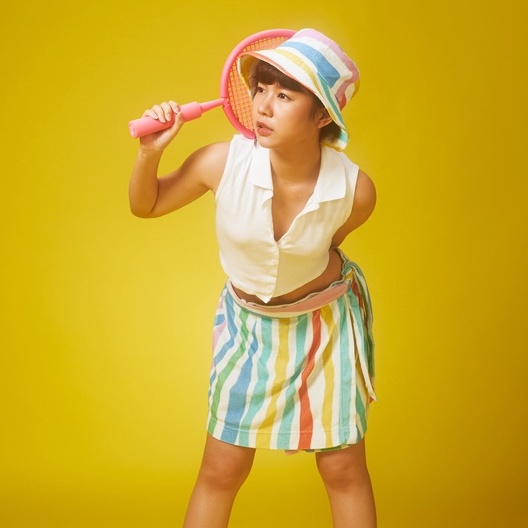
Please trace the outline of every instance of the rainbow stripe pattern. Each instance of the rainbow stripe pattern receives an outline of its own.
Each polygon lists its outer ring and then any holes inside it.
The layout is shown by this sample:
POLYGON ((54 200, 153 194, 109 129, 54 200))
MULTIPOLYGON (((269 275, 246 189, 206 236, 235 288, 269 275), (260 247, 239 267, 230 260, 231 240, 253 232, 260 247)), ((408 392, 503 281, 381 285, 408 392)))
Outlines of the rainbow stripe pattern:
POLYGON ((344 52, 337 43, 316 30, 307 28, 298 31, 290 38, 274 48, 243 53, 240 57, 238 66, 240 75, 248 87, 253 67, 257 59, 267 62, 298 82, 317 96, 324 105, 333 121, 338 124, 341 130, 340 137, 326 145, 339 150, 344 150, 348 142, 348 136, 346 126, 341 111, 348 102, 358 90, 360 75, 357 66, 344 52))
MULTIPOLYGON (((213 363, 210 376, 208 431, 213 437, 234 445, 292 451, 333 449, 359 442, 366 432, 369 402, 376 398, 374 390, 374 346, 372 334, 372 310, 367 286, 360 268, 344 256, 343 280, 333 285, 342 286, 338 298, 308 311, 274 310, 266 314, 266 308, 243 305, 227 284, 221 294, 215 319, 213 339, 213 363)), ((310 305, 316 303, 318 297, 309 297, 310 305)))

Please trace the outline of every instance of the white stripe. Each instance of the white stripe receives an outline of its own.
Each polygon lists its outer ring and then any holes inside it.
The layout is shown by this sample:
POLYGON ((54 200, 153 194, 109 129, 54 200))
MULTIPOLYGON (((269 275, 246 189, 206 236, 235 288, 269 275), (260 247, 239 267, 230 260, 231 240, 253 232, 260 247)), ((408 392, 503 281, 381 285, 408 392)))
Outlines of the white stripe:
MULTIPOLYGON (((304 37, 300 38, 296 38, 295 40, 313 48, 318 52, 336 69, 340 76, 340 79, 332 86, 332 90, 335 94, 345 82, 351 82, 352 74, 349 68, 336 53, 332 48, 312 37, 304 37)), ((304 54, 298 53, 295 54, 304 59, 305 62, 311 65, 312 70, 316 71, 317 69, 314 63, 307 58, 304 54)), ((294 51, 294 49, 286 46, 283 48, 289 51, 294 51)))

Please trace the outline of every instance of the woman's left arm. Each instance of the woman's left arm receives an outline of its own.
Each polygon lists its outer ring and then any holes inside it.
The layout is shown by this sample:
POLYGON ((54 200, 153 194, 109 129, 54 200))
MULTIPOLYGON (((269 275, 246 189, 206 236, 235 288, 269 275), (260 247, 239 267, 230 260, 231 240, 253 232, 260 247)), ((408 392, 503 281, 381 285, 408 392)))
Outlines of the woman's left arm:
POLYGON ((344 224, 337 230, 332 239, 332 247, 339 246, 350 232, 354 230, 364 223, 370 216, 375 208, 376 200, 376 190, 374 184, 367 174, 360 170, 356 184, 354 199, 352 210, 350 215, 344 224))

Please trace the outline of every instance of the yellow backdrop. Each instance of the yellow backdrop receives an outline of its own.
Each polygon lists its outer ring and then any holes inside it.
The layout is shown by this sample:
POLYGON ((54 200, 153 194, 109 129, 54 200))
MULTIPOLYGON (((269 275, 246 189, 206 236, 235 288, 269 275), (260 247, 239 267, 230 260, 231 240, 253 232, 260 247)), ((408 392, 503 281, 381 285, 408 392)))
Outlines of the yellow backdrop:
MULTIPOLYGON (((45 2, 10 2, 1 9, 1 44, 1 320, 0 525, 7 528, 168 528, 180 525, 199 462, 204 436, 212 315, 224 278, 218 263, 210 196, 169 217, 152 221, 137 220, 128 212, 127 185, 137 146, 128 135, 127 122, 155 102, 172 97, 181 102, 217 98, 219 71, 230 49, 247 34, 274 27, 315 27, 333 36, 361 66, 362 88, 345 113, 353 137, 347 153, 376 181, 379 197, 377 211, 367 225, 348 238, 343 247, 362 267, 370 283, 375 309, 379 404, 373 405, 367 442, 381 528, 523 527, 528 525, 526 433, 528 342, 526 329, 527 259, 526 8, 521 0, 350 1, 334 6, 325 2, 222 2, 128 1, 82 2, 52 0, 45 2)), ((233 528, 329 527, 331 519, 312 456, 262 452, 233 512, 233 528)), ((171 169, 200 144, 227 139, 234 132, 219 109, 188 125, 163 161, 163 170, 171 169)))

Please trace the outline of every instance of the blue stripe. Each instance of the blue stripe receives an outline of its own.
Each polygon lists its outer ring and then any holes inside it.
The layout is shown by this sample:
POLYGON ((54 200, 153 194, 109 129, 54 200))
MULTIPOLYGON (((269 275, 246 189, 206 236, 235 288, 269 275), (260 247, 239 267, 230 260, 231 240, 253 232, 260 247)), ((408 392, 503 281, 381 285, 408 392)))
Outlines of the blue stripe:
MULTIPOLYGON (((367 426, 367 418, 365 405, 364 405, 359 388, 356 387, 356 413, 360 420, 361 424, 361 430, 358 438, 364 436, 366 432, 367 426)), ((368 392, 367 397, 368 399, 368 392)))
POLYGON ((372 330, 372 306, 369 291, 363 273, 357 264, 352 263, 354 273, 359 289, 359 294, 363 301, 364 309, 362 310, 359 304, 359 300, 351 291, 349 296, 353 311, 354 316, 361 334, 359 337, 363 346, 359 350, 363 352, 363 357, 368 369, 368 374, 371 379, 375 377, 374 348, 374 342, 372 330))
POLYGON ((350 342, 349 337, 348 323, 350 315, 346 300, 346 296, 342 296, 337 301, 339 312, 339 323, 340 369, 340 387, 337 389, 340 391, 341 399, 339 407, 339 444, 347 444, 350 434, 350 400, 353 388, 353 370, 354 366, 351 360, 351 350, 354 350, 355 344, 350 342))
POLYGON ((250 336, 247 327, 240 329, 240 333, 243 338, 240 344, 239 349, 243 354, 240 359, 243 359, 247 348, 247 357, 241 366, 239 375, 237 380, 230 390, 229 397, 229 401, 225 419, 226 427, 222 434, 222 440, 231 443, 235 442, 240 429, 240 424, 245 410, 249 384, 250 384, 254 354, 258 349, 258 341, 255 336, 254 325, 250 336))
POLYGON ((298 42, 292 42, 288 41, 280 47, 284 49, 289 47, 298 50, 314 64, 316 65, 318 73, 326 82, 331 88, 340 78, 340 72, 329 62, 325 56, 315 49, 308 45, 298 42))
POLYGON ((215 367, 211 375, 209 396, 211 400, 211 416, 216 417, 220 398, 216 398, 216 403, 212 393, 214 384, 214 394, 221 394, 225 383, 228 379, 234 367, 244 351, 241 345, 237 347, 232 356, 232 361, 219 373, 217 366, 228 352, 235 346, 235 339, 238 335, 238 327, 245 328, 245 320, 247 319, 247 314, 241 314, 246 316, 241 318, 239 324, 235 323, 236 315, 232 299, 226 294, 225 303, 226 320, 228 331, 229 339, 214 356, 213 360, 215 367))
MULTIPOLYGON (((267 384, 269 379, 268 362, 273 347, 272 338, 272 328, 273 326, 272 319, 262 316, 260 328, 261 343, 260 344, 262 348, 261 357, 257 365, 257 382, 246 412, 241 424, 239 436, 240 445, 249 445, 249 436, 248 432, 252 430, 251 425, 254 418, 263 405, 264 401, 260 395, 265 394, 267 384)), ((255 340, 258 344, 258 338, 257 329, 254 328, 255 340)))

